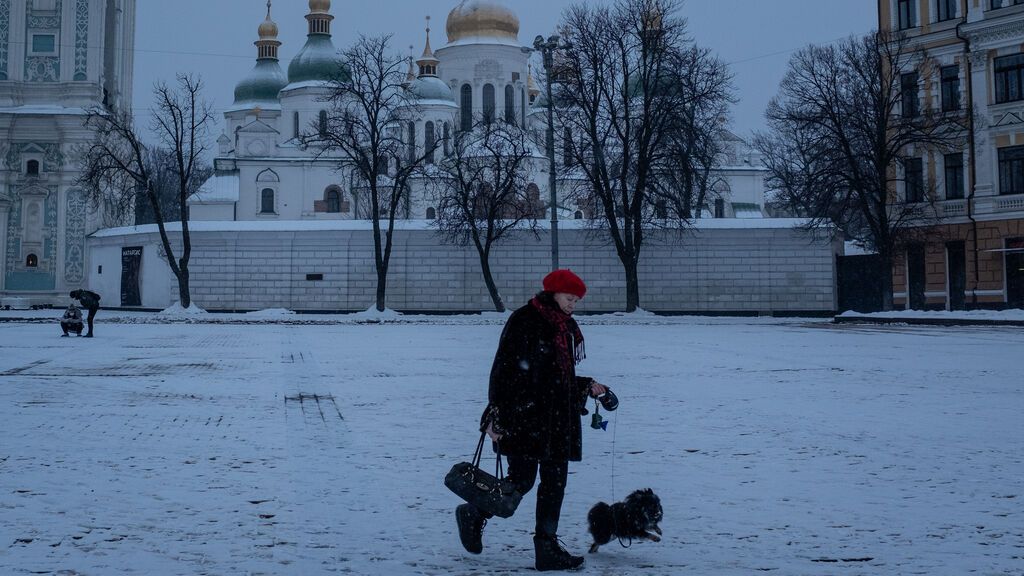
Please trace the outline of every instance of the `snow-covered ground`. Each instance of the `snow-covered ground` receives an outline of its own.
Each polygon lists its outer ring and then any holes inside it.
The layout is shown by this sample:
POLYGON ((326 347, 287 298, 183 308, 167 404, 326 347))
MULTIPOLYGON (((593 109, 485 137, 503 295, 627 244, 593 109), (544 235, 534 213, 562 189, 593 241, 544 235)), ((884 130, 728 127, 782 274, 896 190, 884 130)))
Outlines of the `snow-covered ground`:
MULTIPOLYGON (((532 570, 533 492, 515 517, 487 525, 484 554, 470 557, 459 545, 452 511, 458 500, 441 485, 444 473, 471 452, 502 317, 408 318, 398 323, 313 325, 284 324, 109 323, 116 314, 101 312, 95 338, 60 338, 57 324, 0 322, 0 574, 294 574, 427 575, 520 574, 532 570)), ((598 500, 620 499, 633 489, 650 486, 663 498, 665 541, 608 546, 588 557, 584 574, 629 575, 1020 574, 1024 571, 1024 384, 1021 367, 1024 332, 1017 328, 866 326, 789 320, 634 317, 581 318, 589 355, 579 370, 613 387, 622 401, 607 432, 584 429, 584 462, 572 464, 560 533, 569 549, 582 554, 588 545, 585 512, 598 500)))

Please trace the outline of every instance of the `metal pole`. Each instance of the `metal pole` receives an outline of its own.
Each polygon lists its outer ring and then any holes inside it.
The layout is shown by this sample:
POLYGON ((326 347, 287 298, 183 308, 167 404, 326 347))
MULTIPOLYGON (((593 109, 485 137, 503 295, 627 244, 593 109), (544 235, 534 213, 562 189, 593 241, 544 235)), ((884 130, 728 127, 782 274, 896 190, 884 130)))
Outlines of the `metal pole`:
POLYGON ((546 85, 547 107, 547 120, 546 143, 549 166, 550 214, 551 236, 552 270, 558 270, 559 264, 558 225, 556 179, 556 167, 554 137, 552 81, 551 73, 553 54, 555 43, 550 40, 543 47, 543 58, 547 79, 546 85))

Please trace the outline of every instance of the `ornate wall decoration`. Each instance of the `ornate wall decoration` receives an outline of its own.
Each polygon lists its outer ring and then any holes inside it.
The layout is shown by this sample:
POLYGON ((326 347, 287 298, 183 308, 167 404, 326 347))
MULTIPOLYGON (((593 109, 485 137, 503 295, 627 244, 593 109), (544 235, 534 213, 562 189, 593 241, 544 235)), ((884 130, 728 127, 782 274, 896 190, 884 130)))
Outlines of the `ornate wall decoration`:
MULTIPOLYGON (((22 259, 22 240, 26 236, 25 223, 22 215, 24 203, 20 189, 12 187, 12 204, 8 218, 7 259, 5 290, 55 290, 58 231, 57 212, 57 190, 55 186, 46 187, 46 197, 43 204, 42 230, 39 238, 42 242, 42 252, 39 256, 38 268, 26 268, 22 259)), ((38 192, 38 188, 33 189, 38 192)))
POLYGON ((87 81, 88 45, 89 15, 89 0, 77 0, 76 11, 75 40, 74 81, 87 81))
POLYGON ((25 67, 25 80, 31 82, 57 82, 59 79, 59 59, 56 57, 47 57, 31 56, 26 58, 25 67))
POLYGON ((87 204, 85 194, 81 189, 69 189, 66 195, 65 247, 64 262, 64 279, 67 284, 81 284, 84 279, 84 255, 86 227, 87 204))
MULTIPOLYGON (((40 56, 30 55, 29 49, 26 51, 24 80, 30 82, 58 82, 60 77, 60 56, 40 56)), ((29 0, 26 13, 26 31, 53 33, 60 43, 60 36, 62 5, 62 0, 57 0, 54 12, 47 11, 43 12, 35 10, 33 1, 29 0)), ((27 38, 31 34, 26 34, 27 38)))
POLYGON ((21 171, 22 154, 26 152, 34 152, 41 151, 43 154, 43 171, 54 173, 63 171, 64 161, 64 156, 58 144, 54 143, 12 143, 6 153, 6 161, 8 169, 17 173, 21 171))
POLYGON ((486 59, 480 61, 474 68, 474 76, 478 79, 493 79, 500 78, 502 74, 502 68, 499 62, 493 59, 486 59))
POLYGON ((0 80, 8 80, 8 66, 9 54, 8 45, 10 26, 10 0, 0 0, 0 80))

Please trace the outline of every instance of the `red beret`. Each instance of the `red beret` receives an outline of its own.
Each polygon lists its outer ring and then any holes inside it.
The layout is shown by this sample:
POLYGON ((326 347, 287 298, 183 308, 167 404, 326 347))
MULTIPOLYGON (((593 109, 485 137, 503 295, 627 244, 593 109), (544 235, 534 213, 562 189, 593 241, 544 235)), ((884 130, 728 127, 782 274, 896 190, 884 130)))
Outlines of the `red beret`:
POLYGON ((547 292, 572 294, 582 299, 587 291, 586 286, 580 277, 568 269, 558 269, 548 274, 543 280, 543 289, 547 292))

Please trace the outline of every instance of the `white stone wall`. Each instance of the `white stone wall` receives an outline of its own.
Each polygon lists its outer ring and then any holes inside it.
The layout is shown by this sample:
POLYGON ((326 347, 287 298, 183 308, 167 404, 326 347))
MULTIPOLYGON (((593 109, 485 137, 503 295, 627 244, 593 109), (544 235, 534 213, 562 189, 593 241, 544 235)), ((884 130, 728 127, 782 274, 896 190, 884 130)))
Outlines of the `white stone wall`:
MULTIPOLYGON (((640 273, 642 308, 654 311, 722 313, 766 313, 829 312, 835 309, 834 255, 840 248, 826 238, 812 243, 806 234, 788 226, 772 228, 712 228, 684 234, 662 234, 661 240, 649 239, 644 248, 640 273)), ((331 230, 194 230, 191 281, 193 301, 208 310, 283 308, 314 311, 364 310, 374 304, 376 282, 372 237, 370 230, 337 229, 331 230), (306 280, 307 274, 323 274, 323 281, 306 280)), ((406 311, 475 311, 492 309, 474 248, 446 245, 429 229, 397 229, 388 282, 388 308, 406 311)), ((586 312, 622 310, 625 304, 625 284, 622 266, 612 246, 591 237, 585 229, 560 230, 560 264, 579 273, 590 289, 579 310, 586 312)), ((493 273, 508 308, 521 305, 540 288, 540 279, 549 271, 550 247, 546 230, 538 239, 525 234, 494 249, 491 260, 493 273)), ((120 278, 120 246, 145 246, 143 264, 157 263, 158 237, 155 232, 113 234, 90 238, 90 250, 94 263, 104 265, 104 286, 120 278)), ((163 266, 143 266, 143 307, 162 308, 171 304, 177 289, 153 288, 162 285, 176 286, 165 262, 163 266)), ((119 292, 103 302, 116 306, 119 297, 119 292)), ((93 278, 89 285, 100 286, 99 278, 93 278)))

